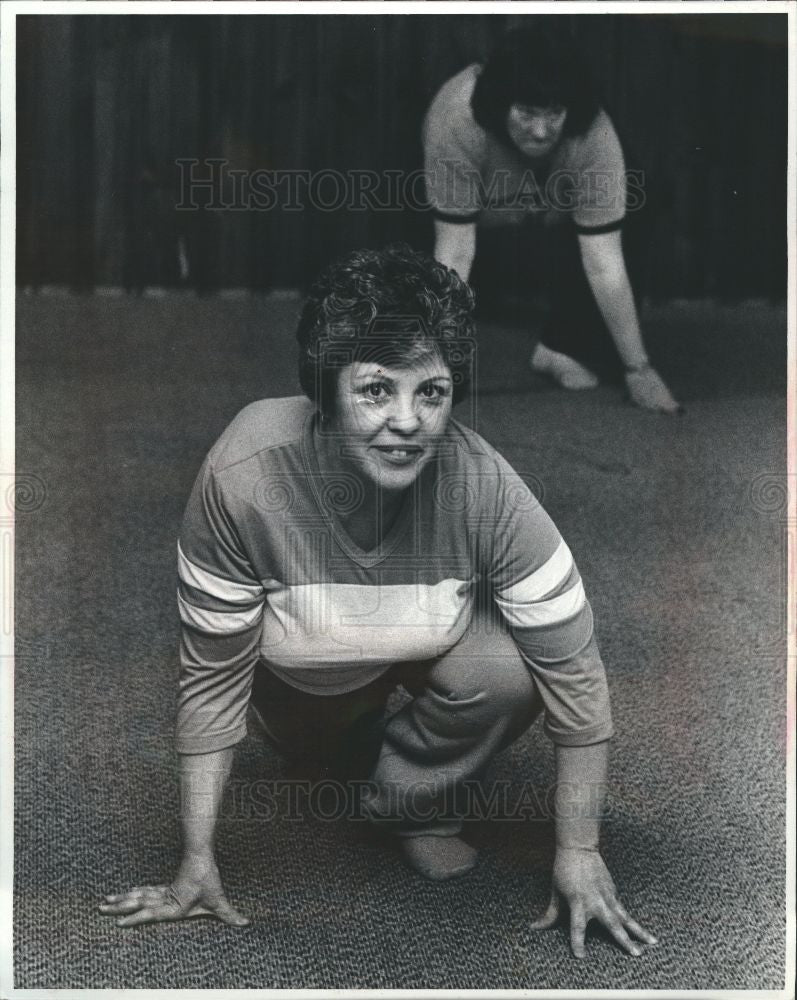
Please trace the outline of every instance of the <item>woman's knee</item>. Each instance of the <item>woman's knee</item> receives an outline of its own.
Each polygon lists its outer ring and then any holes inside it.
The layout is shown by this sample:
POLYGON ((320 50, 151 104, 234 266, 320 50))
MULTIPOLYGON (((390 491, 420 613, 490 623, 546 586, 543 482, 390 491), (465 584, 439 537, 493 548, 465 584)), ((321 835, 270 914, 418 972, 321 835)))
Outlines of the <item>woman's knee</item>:
POLYGON ((487 642, 458 645, 433 664, 426 678, 427 686, 452 703, 481 702, 496 714, 511 713, 516 710, 527 710, 538 697, 531 674, 511 638, 502 632, 487 642))

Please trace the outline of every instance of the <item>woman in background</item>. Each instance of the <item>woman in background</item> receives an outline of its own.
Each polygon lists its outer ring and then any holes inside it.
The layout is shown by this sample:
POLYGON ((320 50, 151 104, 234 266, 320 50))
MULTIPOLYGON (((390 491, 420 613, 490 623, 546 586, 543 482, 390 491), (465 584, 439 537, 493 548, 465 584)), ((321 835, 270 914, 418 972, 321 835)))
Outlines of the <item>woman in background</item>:
POLYGON ((529 360, 533 371, 550 376, 565 389, 578 390, 596 387, 599 378, 623 377, 632 401, 643 408, 676 414, 680 408, 650 362, 643 341, 620 234, 628 213, 642 208, 646 194, 638 176, 626 174, 623 151, 610 117, 598 104, 584 60, 556 18, 543 17, 532 26, 514 29, 502 38, 484 66, 473 63, 443 85, 431 104, 423 128, 428 200, 435 216, 435 257, 468 281, 476 257, 475 283, 480 296, 507 271, 514 271, 518 282, 548 293, 551 312, 529 360))

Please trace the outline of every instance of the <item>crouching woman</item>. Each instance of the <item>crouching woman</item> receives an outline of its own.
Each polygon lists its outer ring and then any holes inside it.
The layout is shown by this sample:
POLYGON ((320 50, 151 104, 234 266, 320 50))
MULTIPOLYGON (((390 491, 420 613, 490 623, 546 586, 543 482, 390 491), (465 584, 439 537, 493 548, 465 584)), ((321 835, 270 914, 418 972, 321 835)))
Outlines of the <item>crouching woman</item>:
POLYGON ((353 253, 324 271, 310 292, 298 325, 300 381, 306 396, 253 402, 233 421, 207 456, 190 497, 178 545, 179 607, 182 626, 177 734, 183 801, 183 860, 173 882, 108 896, 100 908, 123 926, 211 914, 235 926, 249 922, 227 900, 213 852, 216 819, 237 743, 245 737, 247 710, 271 743, 287 757, 324 762, 337 770, 364 764, 367 745, 372 747, 364 809, 395 841, 410 869, 439 881, 468 873, 478 859, 446 807, 458 789, 481 778, 492 757, 522 735, 540 713, 556 749, 556 849, 550 907, 533 927, 553 926, 564 903, 569 911, 573 952, 584 955, 586 924, 597 918, 632 955, 655 939, 624 911, 599 850, 599 820, 612 728, 605 671, 594 639, 591 610, 571 552, 534 496, 496 449, 451 417, 452 406, 464 396, 473 364, 473 296, 454 271, 405 246, 353 253), (410 697, 388 717, 385 702, 399 685, 410 697))

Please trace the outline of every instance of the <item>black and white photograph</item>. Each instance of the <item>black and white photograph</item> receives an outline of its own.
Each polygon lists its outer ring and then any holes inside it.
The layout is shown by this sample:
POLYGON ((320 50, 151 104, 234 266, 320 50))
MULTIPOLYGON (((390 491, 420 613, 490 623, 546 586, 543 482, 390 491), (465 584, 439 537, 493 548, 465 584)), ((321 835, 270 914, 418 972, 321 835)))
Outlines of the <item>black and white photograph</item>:
POLYGON ((0 995, 14 999, 198 991, 209 994, 404 995, 795 997, 794 698, 797 477, 795 466, 795 2, 157 2, 12 0, 0 10, 2 128, 0 542, 2 792, 0 995))

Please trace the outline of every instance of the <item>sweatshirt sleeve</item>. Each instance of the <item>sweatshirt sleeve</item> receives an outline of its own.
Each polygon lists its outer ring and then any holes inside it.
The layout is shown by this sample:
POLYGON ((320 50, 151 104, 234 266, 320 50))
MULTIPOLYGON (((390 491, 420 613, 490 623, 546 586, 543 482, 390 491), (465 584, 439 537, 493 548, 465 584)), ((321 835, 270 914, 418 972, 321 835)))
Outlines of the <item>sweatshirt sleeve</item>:
POLYGON ((607 682, 603 664, 593 641, 593 616, 578 569, 568 547, 552 521, 523 481, 499 455, 498 476, 496 528, 490 555, 489 577, 494 600, 534 678, 545 707, 545 731, 553 741, 565 745, 587 745, 608 739, 613 733, 607 682))
POLYGON ((456 88, 459 77, 444 86, 433 101, 424 120, 422 131, 424 154, 424 174, 427 201, 436 218, 453 223, 470 223, 477 220, 482 210, 482 197, 478 151, 482 142, 480 136, 481 131, 468 112, 464 115, 456 88))
POLYGON ((621 227, 626 211, 627 197, 625 164, 623 150, 611 119, 605 112, 601 111, 580 143, 579 169, 580 175, 576 205, 572 215, 577 231, 583 234, 608 231, 621 227))
POLYGON ((232 516, 208 458, 200 472, 188 502, 178 544, 178 605, 181 625, 179 686, 176 731, 176 750, 183 754, 201 754, 220 750, 239 742, 246 734, 245 720, 259 647, 265 593, 240 543, 232 516))

